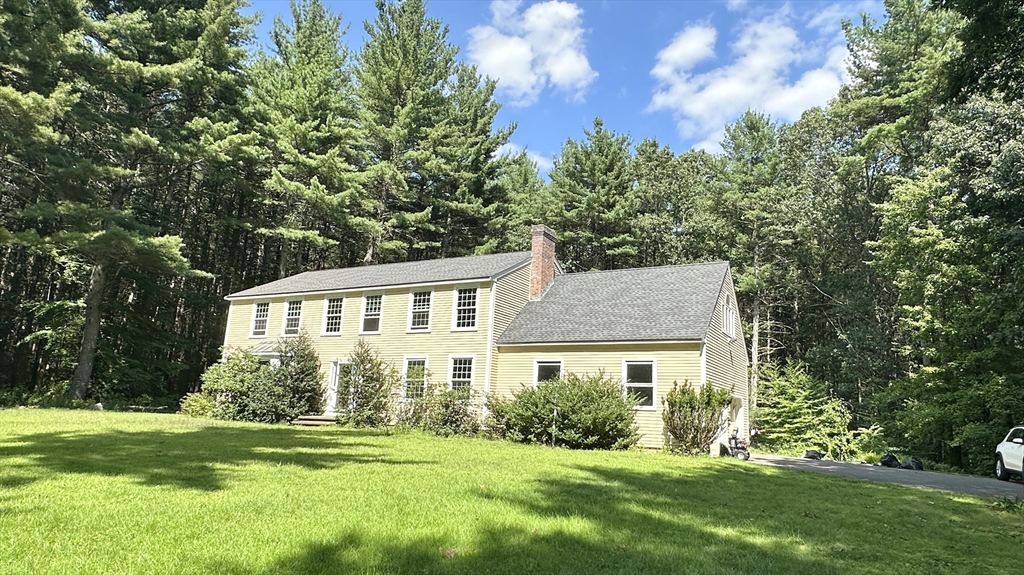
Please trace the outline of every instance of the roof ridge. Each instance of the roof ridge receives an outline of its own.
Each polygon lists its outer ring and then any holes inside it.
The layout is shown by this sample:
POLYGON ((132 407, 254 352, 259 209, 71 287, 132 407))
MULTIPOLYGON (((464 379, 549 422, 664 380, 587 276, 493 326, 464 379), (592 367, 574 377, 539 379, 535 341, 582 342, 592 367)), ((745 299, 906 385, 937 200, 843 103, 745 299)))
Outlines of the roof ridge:
POLYGON ((448 262, 472 258, 479 258, 496 256, 522 254, 527 255, 531 253, 530 251, 518 251, 514 252, 504 252, 488 254, 478 254, 445 258, 446 257, 420 260, 411 260, 399 262, 392 262, 364 265, 360 265, 344 267, 335 267, 316 270, 306 270, 282 279, 287 279, 301 275, 342 270, 374 268, 379 268, 417 263, 436 262, 448 262))
POLYGON ((557 277, 573 276, 602 274, 620 272, 625 272, 646 270, 680 268, 690 267, 707 266, 718 264, 725 264, 730 265, 729 260, 719 260, 711 262, 697 262, 685 264, 678 264, 655 266, 613 269, 609 270, 593 270, 581 272, 574 272, 563 274, 557 277))

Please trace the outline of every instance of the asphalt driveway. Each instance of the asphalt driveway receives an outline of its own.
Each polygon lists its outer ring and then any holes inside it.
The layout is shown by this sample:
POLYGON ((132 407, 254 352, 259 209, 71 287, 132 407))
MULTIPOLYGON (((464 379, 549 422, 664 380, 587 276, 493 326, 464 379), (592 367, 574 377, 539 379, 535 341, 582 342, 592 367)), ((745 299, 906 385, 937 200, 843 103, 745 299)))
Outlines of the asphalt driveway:
POLYGON ((896 469, 879 466, 821 460, 816 460, 761 454, 751 454, 750 461, 758 464, 854 478, 878 482, 930 488, 938 490, 984 497, 1007 497, 1024 499, 1024 483, 1016 481, 1006 482, 990 478, 901 469, 896 469))

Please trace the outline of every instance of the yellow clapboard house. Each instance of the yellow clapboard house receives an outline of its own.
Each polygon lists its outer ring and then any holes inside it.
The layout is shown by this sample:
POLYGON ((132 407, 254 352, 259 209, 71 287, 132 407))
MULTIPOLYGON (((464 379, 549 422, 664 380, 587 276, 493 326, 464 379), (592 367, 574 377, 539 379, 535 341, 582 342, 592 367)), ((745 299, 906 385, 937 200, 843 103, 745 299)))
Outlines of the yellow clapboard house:
MULTIPOLYGON (((480 399, 491 393, 509 395, 524 386, 536 385, 564 373, 603 373, 623 381, 623 390, 642 399, 634 414, 644 447, 660 448, 664 442, 660 401, 675 382, 702 385, 706 382, 731 391, 734 399, 730 415, 732 426, 745 435, 748 425, 747 353, 739 323, 732 277, 728 262, 564 274, 555 259, 555 233, 545 225, 532 228, 532 251, 306 272, 231 294, 224 348, 246 348, 271 360, 279 338, 294 336, 304 331, 311 336, 325 370, 327 406, 336 405, 338 375, 358 339, 364 339, 403 374, 427 372, 432 383, 470 390, 480 399)), ((403 386, 403 395, 420 394, 423 383, 408 379, 403 386)))

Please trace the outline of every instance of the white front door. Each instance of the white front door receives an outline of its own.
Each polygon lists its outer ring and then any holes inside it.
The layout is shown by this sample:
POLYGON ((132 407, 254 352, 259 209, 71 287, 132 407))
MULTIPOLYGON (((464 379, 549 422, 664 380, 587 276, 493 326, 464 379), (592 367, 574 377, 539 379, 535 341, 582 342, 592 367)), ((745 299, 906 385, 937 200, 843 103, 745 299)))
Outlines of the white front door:
POLYGON ((340 369, 340 362, 336 360, 331 363, 331 367, 329 375, 325 397, 325 415, 332 416, 336 414, 338 398, 338 388, 340 369))

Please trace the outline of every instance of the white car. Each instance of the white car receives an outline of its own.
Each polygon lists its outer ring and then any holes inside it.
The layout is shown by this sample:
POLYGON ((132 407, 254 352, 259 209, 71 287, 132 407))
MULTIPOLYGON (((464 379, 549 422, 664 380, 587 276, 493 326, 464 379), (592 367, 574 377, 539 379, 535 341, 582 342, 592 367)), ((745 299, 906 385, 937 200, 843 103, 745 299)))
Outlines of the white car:
POLYGON ((1012 428, 1003 441, 996 446, 996 460, 995 473, 997 478, 1001 480, 1008 480, 1011 474, 1024 475, 1024 426, 1012 428))

